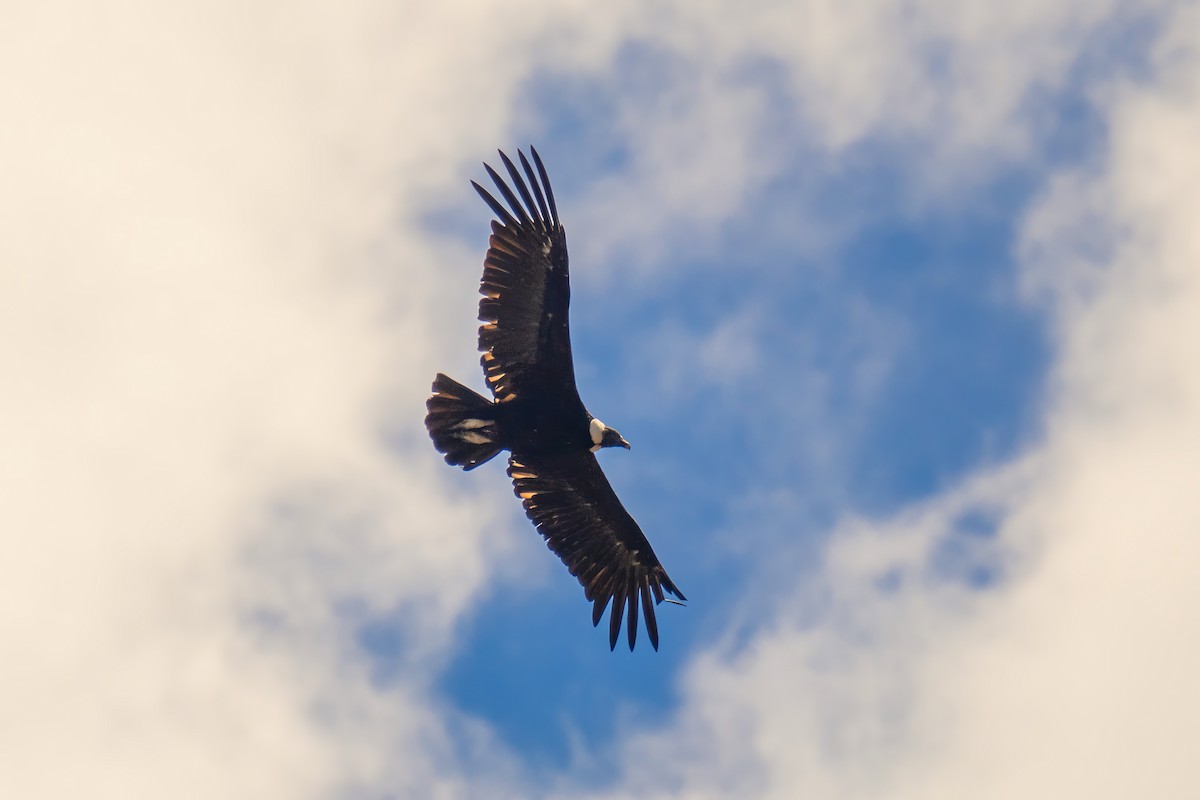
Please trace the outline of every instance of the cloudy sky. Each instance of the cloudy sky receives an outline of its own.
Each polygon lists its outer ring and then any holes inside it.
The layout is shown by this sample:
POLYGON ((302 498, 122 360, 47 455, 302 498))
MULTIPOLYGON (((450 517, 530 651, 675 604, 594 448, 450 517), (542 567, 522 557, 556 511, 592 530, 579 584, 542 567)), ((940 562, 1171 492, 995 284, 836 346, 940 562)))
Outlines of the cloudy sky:
POLYGON ((32 798, 835 798, 1200 797, 1200 489, 1200 5, 1191 0, 773 2, 152 3, 125 1, 6 7, 0 57, 0 796, 32 798), (421 427, 429 381, 439 369, 482 389, 474 345, 476 292, 490 213, 468 187, 496 152, 534 143, 547 163, 571 244, 577 377, 588 407, 634 443, 601 461, 690 604, 659 607, 662 651, 610 652, 577 586, 525 521, 498 462, 465 475, 442 464, 421 427))

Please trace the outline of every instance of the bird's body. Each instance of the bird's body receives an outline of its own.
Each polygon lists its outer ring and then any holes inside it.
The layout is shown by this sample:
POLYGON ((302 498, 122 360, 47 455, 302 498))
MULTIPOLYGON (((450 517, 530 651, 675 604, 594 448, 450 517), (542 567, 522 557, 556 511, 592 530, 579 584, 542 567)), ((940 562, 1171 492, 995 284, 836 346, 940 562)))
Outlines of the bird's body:
POLYGON ((536 151, 531 151, 538 175, 523 154, 519 156, 528 184, 507 156, 500 154, 520 199, 494 170, 484 165, 508 205, 508 209, 477 184, 472 184, 496 214, 481 283, 479 346, 485 378, 494 397, 491 401, 440 373, 435 380, 425 422, 435 446, 448 463, 470 471, 505 450, 511 451, 508 473, 527 514, 552 549, 579 580, 593 606, 593 623, 598 623, 611 600, 610 647, 615 644, 627 606, 629 647, 635 646, 639 604, 652 645, 657 649, 658 635, 653 605, 664 600, 664 592, 685 599, 667 576, 641 530, 621 504, 600 469, 594 453, 602 447, 630 447, 617 431, 596 420, 583 405, 576 388, 569 332, 569 278, 566 242, 546 173, 536 151))

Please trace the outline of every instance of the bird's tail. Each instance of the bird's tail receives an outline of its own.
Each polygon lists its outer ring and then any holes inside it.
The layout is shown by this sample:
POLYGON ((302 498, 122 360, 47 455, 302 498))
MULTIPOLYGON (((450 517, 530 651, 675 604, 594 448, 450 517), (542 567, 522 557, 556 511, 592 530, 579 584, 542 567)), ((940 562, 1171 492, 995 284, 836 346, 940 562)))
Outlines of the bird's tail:
POLYGON ((444 455, 447 463, 470 470, 486 462, 498 454, 501 448, 494 404, 474 391, 439 373, 432 384, 433 395, 426 402, 428 413, 425 419, 425 424, 436 449, 444 455))

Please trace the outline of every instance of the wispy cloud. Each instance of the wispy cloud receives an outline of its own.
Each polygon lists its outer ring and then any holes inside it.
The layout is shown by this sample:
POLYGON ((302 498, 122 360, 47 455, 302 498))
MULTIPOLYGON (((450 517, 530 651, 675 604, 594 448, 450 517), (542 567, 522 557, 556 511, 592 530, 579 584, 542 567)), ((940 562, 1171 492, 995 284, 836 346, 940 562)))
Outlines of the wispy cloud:
MULTIPOLYGON (((436 705, 423 696, 425 670, 385 693, 376 692, 353 636, 356 610, 402 609, 413 621, 411 647, 426 659, 441 651, 463 606, 487 579, 486 555, 505 545, 505 530, 485 521, 486 496, 458 504, 430 460, 409 464, 394 458, 378 437, 380 395, 395 397, 416 420, 441 343, 429 337, 422 349, 403 337, 414 317, 428 329, 438 259, 400 262, 392 296, 365 263, 363 242, 380 239, 411 257, 435 250, 432 243, 388 234, 386 220, 429 184, 455 183, 459 152, 441 145, 448 120, 506 100, 455 59, 488 59, 486 50, 451 58, 435 31, 461 22, 427 13, 424 29, 409 32, 384 4, 341 10, 267 4, 149 8, 139 4, 15 9, 3 35, 0 93, 10 122, 0 134, 1 214, 0 362, 3 378, 2 624, 5 652, 0 793, 13 796, 299 797, 385 780, 397 787, 462 783, 436 767, 451 750, 436 705), (425 72, 441 74, 433 101, 425 72)), ((496 141, 505 116, 497 111, 464 136, 496 141)))

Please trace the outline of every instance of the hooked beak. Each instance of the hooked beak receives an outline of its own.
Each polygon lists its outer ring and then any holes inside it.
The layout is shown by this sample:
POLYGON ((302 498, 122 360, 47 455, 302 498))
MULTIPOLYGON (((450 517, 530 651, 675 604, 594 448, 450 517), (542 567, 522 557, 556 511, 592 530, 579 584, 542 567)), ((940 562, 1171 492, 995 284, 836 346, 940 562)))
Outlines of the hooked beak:
POLYGON ((628 450, 631 449, 629 442, 622 437, 620 439, 620 446, 628 450))

